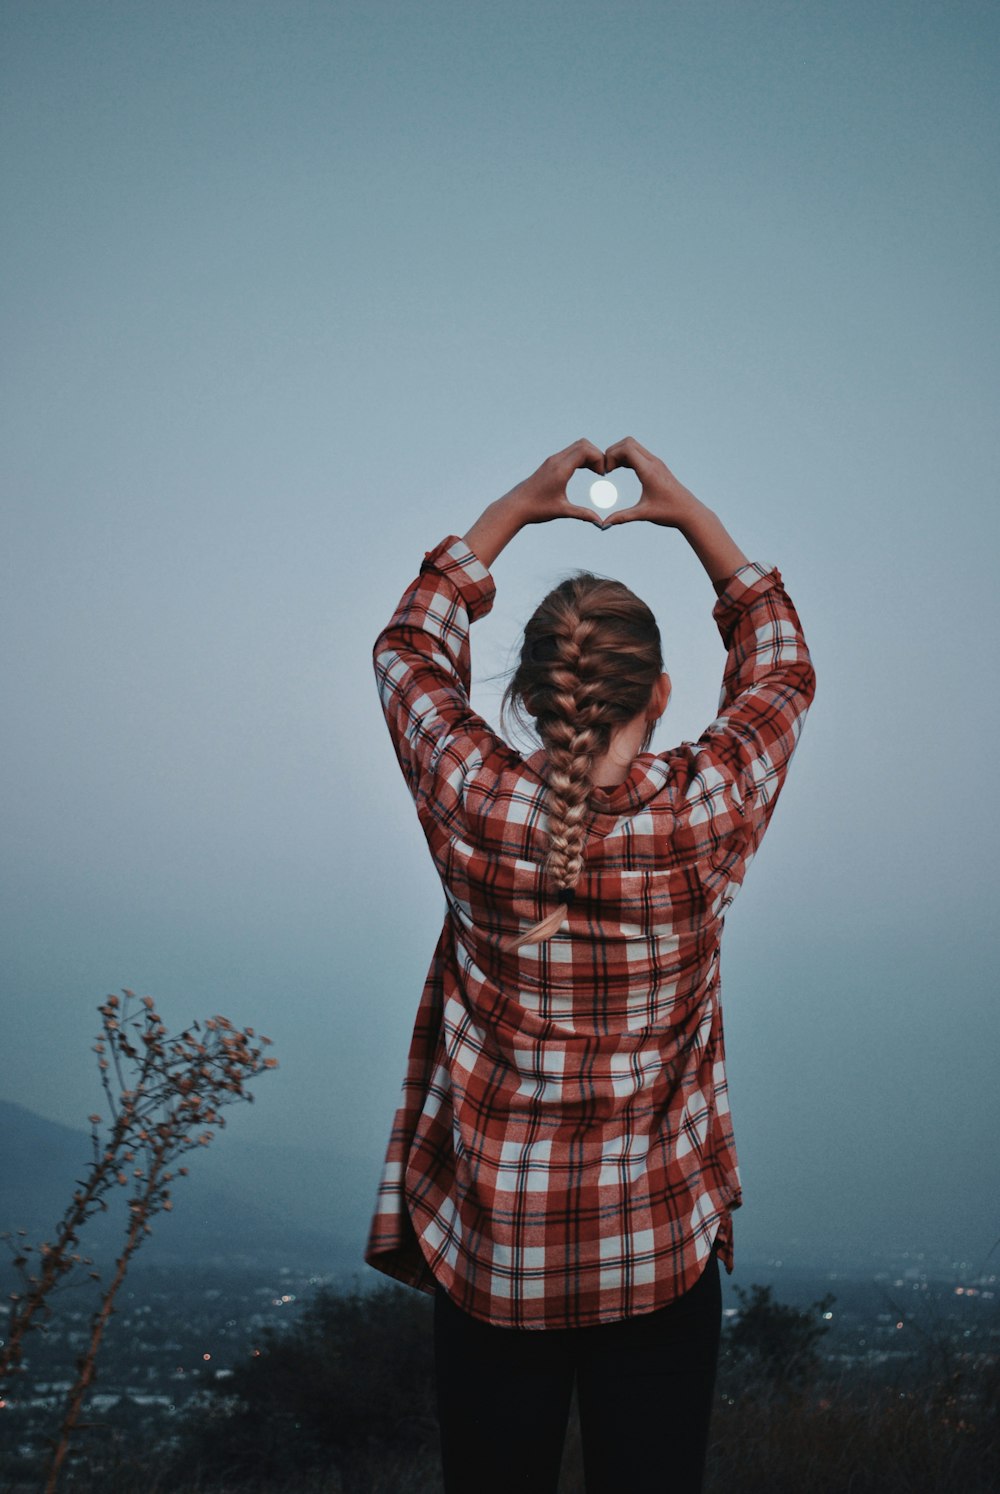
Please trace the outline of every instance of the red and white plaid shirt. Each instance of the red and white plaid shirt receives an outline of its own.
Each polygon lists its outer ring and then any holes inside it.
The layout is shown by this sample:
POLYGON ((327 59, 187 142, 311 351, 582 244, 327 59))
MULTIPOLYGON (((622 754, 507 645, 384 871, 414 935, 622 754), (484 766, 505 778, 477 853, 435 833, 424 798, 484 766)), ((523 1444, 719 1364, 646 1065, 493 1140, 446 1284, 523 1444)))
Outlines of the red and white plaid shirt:
POLYGON ((728 651, 718 715, 697 742, 636 758, 625 782, 590 794, 583 873, 562 929, 548 941, 504 953, 502 943, 552 910, 552 892, 545 879, 544 751, 523 758, 470 708, 469 624, 492 606, 494 580, 461 540, 451 537, 430 552, 374 649, 377 680, 390 733, 443 886, 448 909, 420 1003, 365 1257, 377 1269, 430 1293, 436 1280, 466 1313, 494 1324, 542 1329, 581 1326, 653 1311, 694 1285, 716 1240, 722 1261, 732 1271, 731 1211, 742 1201, 726 1086, 718 956, 724 917, 769 822, 816 685, 799 619, 777 572, 749 563, 729 579, 713 613, 728 651))

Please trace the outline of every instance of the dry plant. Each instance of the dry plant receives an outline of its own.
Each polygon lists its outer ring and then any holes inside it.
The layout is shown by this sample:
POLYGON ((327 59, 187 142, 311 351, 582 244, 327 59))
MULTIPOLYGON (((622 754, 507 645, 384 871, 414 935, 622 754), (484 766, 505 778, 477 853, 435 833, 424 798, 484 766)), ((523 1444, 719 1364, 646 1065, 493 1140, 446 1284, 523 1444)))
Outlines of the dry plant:
MULTIPOLYGON (((124 1245, 91 1320, 88 1344, 78 1360, 76 1379, 66 1397, 65 1413, 48 1472, 46 1494, 55 1489, 86 1394, 95 1377, 96 1356, 128 1266, 151 1229, 152 1217, 172 1208, 171 1183, 189 1170, 176 1159, 200 1146, 207 1146, 225 1122, 220 1110, 238 1100, 254 1101, 246 1082, 278 1063, 262 1054, 271 1041, 218 1015, 170 1037, 152 999, 124 990, 124 1000, 111 994, 100 1007, 103 1027, 94 1045, 111 1121, 102 1141, 102 1116, 90 1115, 93 1156, 50 1240, 34 1246, 26 1242, 24 1230, 7 1237, 15 1251, 14 1264, 21 1276, 23 1291, 12 1293, 7 1342, 0 1353, 0 1377, 21 1368, 25 1334, 51 1314, 50 1295, 78 1270, 94 1264, 79 1251, 81 1230, 95 1213, 108 1210, 108 1196, 120 1188, 131 1188, 124 1245)), ((90 1278, 100 1281, 100 1273, 90 1270, 90 1278)))

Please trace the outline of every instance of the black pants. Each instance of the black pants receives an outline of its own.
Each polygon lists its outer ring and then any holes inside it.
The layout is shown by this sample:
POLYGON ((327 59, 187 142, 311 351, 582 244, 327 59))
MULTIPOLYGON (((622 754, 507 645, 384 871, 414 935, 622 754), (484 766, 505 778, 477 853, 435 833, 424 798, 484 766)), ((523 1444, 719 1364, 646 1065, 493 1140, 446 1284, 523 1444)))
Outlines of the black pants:
POLYGON ((436 1380, 446 1494, 555 1494, 574 1383, 577 1387, 587 1494, 699 1494, 702 1484, 721 1330, 721 1290, 715 1251, 694 1288, 662 1309, 622 1321, 575 1329, 533 1330, 500 1327, 480 1322, 463 1312, 437 1287, 434 1329, 436 1380))

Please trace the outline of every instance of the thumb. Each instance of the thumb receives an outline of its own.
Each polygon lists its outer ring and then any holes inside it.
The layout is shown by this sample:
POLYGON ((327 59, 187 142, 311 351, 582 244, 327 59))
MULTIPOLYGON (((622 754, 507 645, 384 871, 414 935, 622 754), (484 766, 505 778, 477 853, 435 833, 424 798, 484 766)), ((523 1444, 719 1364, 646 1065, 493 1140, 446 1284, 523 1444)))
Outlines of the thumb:
POLYGON ((643 517, 641 501, 629 507, 617 511, 607 516, 603 521, 603 527, 608 528, 632 522, 643 517))

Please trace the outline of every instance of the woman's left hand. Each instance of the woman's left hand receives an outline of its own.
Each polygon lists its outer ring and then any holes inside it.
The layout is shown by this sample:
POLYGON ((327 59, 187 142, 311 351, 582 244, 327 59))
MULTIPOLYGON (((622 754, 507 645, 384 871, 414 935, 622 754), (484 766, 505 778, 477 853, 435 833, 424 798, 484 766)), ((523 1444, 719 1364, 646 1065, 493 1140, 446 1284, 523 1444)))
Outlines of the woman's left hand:
POLYGON ((571 502, 567 495, 567 484, 576 471, 588 468, 601 475, 605 473, 605 454, 594 443, 581 438, 563 450, 545 459, 532 475, 518 484, 499 501, 516 503, 523 512, 522 523, 540 523, 559 518, 574 518, 602 525, 602 519, 595 510, 571 502))
POLYGON ((487 567, 491 566, 499 554, 516 534, 525 526, 561 518, 581 519, 603 527, 601 518, 595 510, 571 502, 566 493, 567 484, 575 471, 586 467, 602 475, 605 470, 605 453, 591 442, 581 439, 545 460, 533 474, 488 506, 464 537, 467 545, 487 567))

